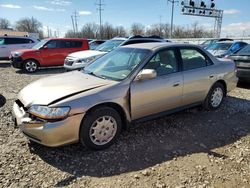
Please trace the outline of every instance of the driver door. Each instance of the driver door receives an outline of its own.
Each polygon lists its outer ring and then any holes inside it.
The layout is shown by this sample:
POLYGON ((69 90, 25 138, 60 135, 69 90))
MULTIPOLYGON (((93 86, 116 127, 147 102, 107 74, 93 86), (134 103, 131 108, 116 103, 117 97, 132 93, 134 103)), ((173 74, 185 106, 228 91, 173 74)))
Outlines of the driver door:
POLYGON ((152 79, 146 80, 140 80, 138 81, 134 80, 131 84, 130 88, 131 96, 131 112, 132 120, 138 119, 147 116, 152 115, 169 110, 176 108, 180 106, 182 102, 183 82, 183 77, 182 72, 180 72, 178 59, 176 57, 176 50, 172 49, 165 49, 167 50, 162 50, 155 54, 155 55, 146 65, 143 69, 153 69, 157 72, 157 77, 152 79))

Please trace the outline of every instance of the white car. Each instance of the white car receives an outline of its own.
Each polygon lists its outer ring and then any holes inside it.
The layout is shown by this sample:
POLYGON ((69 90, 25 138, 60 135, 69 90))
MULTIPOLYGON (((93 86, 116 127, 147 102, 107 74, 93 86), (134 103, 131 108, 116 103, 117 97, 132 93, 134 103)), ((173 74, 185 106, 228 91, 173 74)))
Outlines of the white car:
POLYGON ((128 38, 124 38, 118 37, 108 40, 102 44, 100 45, 94 50, 81 51, 70 54, 67 56, 64 62, 64 68, 67 70, 74 70, 83 68, 89 63, 93 61, 111 51, 120 46, 139 43, 158 42, 166 42, 165 40, 159 37, 155 36, 144 37, 140 36, 135 36, 128 38))
POLYGON ((27 49, 31 48, 36 44, 40 41, 39 40, 34 38, 29 37, 25 37, 9 36, 2 36, 4 37, 0 37, 0 60, 8 60, 10 56, 11 52, 12 51, 22 49, 27 49))

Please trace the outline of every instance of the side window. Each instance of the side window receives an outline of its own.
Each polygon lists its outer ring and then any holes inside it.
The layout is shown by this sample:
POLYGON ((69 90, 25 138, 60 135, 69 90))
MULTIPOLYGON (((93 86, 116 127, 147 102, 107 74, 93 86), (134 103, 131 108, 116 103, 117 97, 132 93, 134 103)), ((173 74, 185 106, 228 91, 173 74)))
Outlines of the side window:
POLYGON ((9 45, 14 44, 20 44, 17 38, 6 38, 5 40, 5 44, 9 45))
POLYGON ((49 49, 53 49, 57 48, 57 41, 55 40, 51 40, 53 41, 49 41, 46 45, 49 49))
POLYGON ((145 69, 153 69, 156 71, 157 75, 157 76, 161 76, 173 73, 178 72, 178 62, 175 56, 175 54, 174 50, 164 50, 155 54, 153 57, 147 64, 144 68, 145 69))
POLYGON ((80 41, 59 41, 59 48, 78 48, 82 46, 82 42, 80 41))
POLYGON ((5 42, 4 38, 0 38, 0 45, 6 44, 5 43, 5 42))
POLYGON ((74 48, 78 48, 82 47, 82 41, 71 41, 71 47, 74 48))
POLYGON ((181 56, 183 63, 183 70, 185 71, 199 68, 206 67, 208 65, 212 65, 212 62, 209 62, 212 60, 209 60, 202 54, 197 50, 195 49, 180 49, 181 56))

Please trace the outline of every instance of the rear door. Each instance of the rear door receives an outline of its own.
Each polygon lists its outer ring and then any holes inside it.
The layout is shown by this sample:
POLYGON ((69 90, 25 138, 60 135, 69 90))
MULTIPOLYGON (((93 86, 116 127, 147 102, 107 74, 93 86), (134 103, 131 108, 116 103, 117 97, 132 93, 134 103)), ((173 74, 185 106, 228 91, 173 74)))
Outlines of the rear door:
POLYGON ((207 95, 210 88, 211 88, 213 81, 214 80, 216 76, 216 72, 215 71, 214 66, 210 58, 203 52, 200 49, 196 48, 190 48, 184 47, 179 49, 180 56, 182 60, 182 66, 184 82, 183 91, 183 105, 187 105, 203 101, 207 95))
POLYGON ((10 54, 9 55, 9 51, 6 44, 5 43, 5 37, 0 37, 0 58, 8 58, 10 54))
POLYGON ((176 49, 166 49, 156 53, 153 57, 146 65, 143 69, 154 69, 157 73, 157 77, 153 79, 140 81, 133 81, 130 88, 131 94, 131 110, 132 120, 155 114, 181 106, 181 102, 183 86, 183 77, 182 72, 180 72, 178 59, 176 57, 176 49))

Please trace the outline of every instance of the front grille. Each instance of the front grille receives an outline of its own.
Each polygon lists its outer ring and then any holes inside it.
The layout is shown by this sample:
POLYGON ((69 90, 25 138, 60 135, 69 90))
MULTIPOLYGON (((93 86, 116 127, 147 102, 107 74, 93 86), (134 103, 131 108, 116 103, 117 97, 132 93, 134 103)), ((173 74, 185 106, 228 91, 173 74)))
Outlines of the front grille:
POLYGON ((71 59, 65 59, 65 64, 71 66, 73 66, 71 65, 75 62, 71 59))

